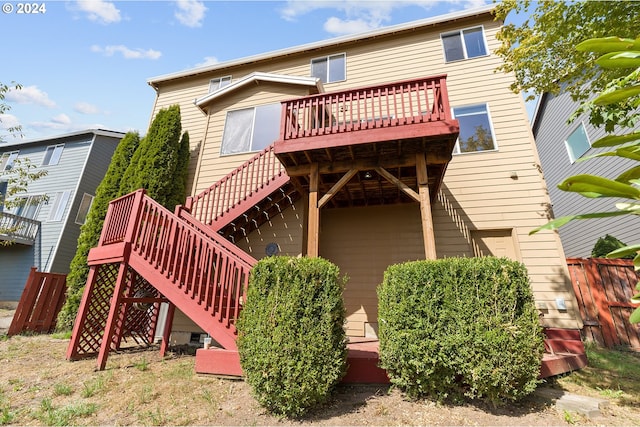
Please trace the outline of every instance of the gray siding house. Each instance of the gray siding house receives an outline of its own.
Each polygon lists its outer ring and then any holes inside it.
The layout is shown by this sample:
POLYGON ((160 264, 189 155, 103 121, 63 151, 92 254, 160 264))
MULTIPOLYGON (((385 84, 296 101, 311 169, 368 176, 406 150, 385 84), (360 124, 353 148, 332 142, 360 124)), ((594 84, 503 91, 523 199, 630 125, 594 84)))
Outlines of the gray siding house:
MULTIPOLYGON (((633 161, 615 157, 607 157, 578 161, 580 158, 611 150, 604 148, 592 148, 591 143, 606 135, 603 128, 595 128, 589 124, 588 116, 584 114, 576 118, 571 124, 567 123, 569 117, 576 111, 580 104, 572 100, 568 93, 563 92, 557 96, 545 94, 541 97, 533 120, 533 130, 543 173, 547 184, 552 206, 553 215, 557 218, 562 216, 580 213, 614 211, 616 200, 609 198, 590 199, 575 193, 561 191, 557 187, 565 178, 579 174, 588 174, 602 176, 613 179, 626 169, 637 164, 633 161)), ((558 229, 566 257, 590 257, 596 241, 607 234, 612 235, 627 244, 640 243, 640 217, 629 215, 629 216, 573 221, 558 229)))
POLYGON ((26 199, 24 205, 18 208, 4 209, 0 199, 0 224, 6 232, 9 225, 10 234, 0 234, 0 240, 12 240, 12 245, 0 245, 0 303, 13 303, 19 300, 31 267, 35 267, 40 271, 66 274, 76 250, 80 230, 99 184, 104 176, 116 148, 124 133, 104 130, 86 130, 45 139, 0 144, 0 194, 5 192, 7 175, 16 159, 28 158, 39 170, 46 169, 47 175, 29 184, 27 192, 17 195, 26 199))

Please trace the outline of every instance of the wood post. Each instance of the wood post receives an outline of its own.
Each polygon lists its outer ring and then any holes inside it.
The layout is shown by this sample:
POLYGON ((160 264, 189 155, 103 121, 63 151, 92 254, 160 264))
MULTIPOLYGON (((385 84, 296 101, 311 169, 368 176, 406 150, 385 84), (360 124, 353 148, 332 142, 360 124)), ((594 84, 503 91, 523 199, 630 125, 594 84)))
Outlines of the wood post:
MULTIPOLYGON (((127 274, 128 266, 127 262, 121 262, 119 268, 118 275, 116 280, 115 287, 110 303, 110 307, 105 329, 98 357, 97 364, 98 370, 101 371, 105 369, 109 351, 111 347, 116 327, 116 318, 120 312, 120 305, 123 292, 127 285, 127 274)), ((128 262, 128 256, 126 260, 128 262)))
POLYGON ((320 211, 318 203, 318 195, 319 173, 318 164, 316 163, 312 165, 310 173, 309 196, 309 205, 307 221, 307 256, 312 257, 317 257, 319 254, 319 231, 320 211))
POLYGON ((435 239, 428 184, 428 177, 425 154, 419 152, 416 156, 416 167, 419 198, 420 200, 420 206, 425 253, 426 259, 436 259, 437 255, 435 243, 435 239))

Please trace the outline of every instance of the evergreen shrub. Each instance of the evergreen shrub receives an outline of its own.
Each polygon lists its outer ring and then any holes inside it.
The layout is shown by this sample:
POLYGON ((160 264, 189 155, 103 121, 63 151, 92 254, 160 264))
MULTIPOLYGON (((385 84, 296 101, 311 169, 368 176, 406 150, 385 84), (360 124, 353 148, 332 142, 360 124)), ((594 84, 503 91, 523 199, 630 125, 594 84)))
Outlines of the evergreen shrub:
POLYGON ((410 262, 391 266, 386 270, 383 283, 378 287, 380 355, 381 365, 387 372, 392 383, 400 387, 412 398, 431 397, 439 400, 469 398, 487 398, 495 403, 522 398, 535 390, 544 348, 542 332, 526 269, 522 264, 504 258, 486 257, 482 258, 453 258, 410 262))
POLYGON ((246 302, 238 320, 238 348, 243 372, 256 398, 262 406, 274 413, 291 417, 301 416, 309 409, 326 401, 346 372, 346 339, 344 330, 345 314, 343 299, 344 280, 340 278, 338 267, 322 258, 298 258, 281 256, 262 259, 252 270, 246 302))
MULTIPOLYGON (((591 256, 594 258, 605 258, 607 254, 615 250, 628 246, 627 245, 615 237, 608 234, 607 233, 604 237, 600 237, 596 242, 592 250, 591 256)), ((633 259, 636 253, 625 256, 621 258, 629 259, 633 259)))

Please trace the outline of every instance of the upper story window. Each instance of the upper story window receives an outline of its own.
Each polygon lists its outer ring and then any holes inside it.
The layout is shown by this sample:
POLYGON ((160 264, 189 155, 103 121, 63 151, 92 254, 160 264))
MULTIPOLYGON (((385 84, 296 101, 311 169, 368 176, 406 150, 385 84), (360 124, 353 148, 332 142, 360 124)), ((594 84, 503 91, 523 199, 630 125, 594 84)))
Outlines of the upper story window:
POLYGON ((452 32, 441 34, 446 62, 450 62, 487 55, 487 49, 484 35, 482 26, 459 30, 452 32))
POLYGON ((210 80, 209 89, 209 93, 213 92, 224 87, 229 85, 231 82, 232 77, 230 76, 226 76, 224 77, 212 79, 210 80))
POLYGON ((9 152, 3 153, 1 157, 0 158, 0 171, 7 170, 11 169, 18 155, 19 151, 12 151, 14 152, 9 152))
POLYGON ((496 150, 497 146, 495 140, 487 104, 476 105, 453 108, 453 115, 459 122, 460 130, 458 140, 454 149, 454 153, 470 153, 474 152, 496 150))
POLYGON ((94 196, 84 193, 82 200, 75 219, 75 223, 81 225, 85 223, 90 208, 94 198, 94 196))
POLYGON ((12 213, 18 216, 25 218, 32 219, 36 219, 38 215, 40 209, 45 199, 43 195, 31 195, 27 196, 22 196, 17 199, 18 206, 14 208, 12 213))
POLYGON ((278 138, 280 127, 281 104, 278 103, 238 110, 228 111, 227 113, 221 148, 221 155, 226 155, 257 151, 265 148, 271 144, 278 138))
POLYGON ((328 83, 342 81, 346 79, 346 54, 341 54, 333 55, 325 57, 317 58, 311 60, 311 76, 318 78, 324 83, 328 83))
POLYGON ((569 157, 571 163, 574 163, 591 148, 590 142, 583 123, 581 123, 569 136, 565 141, 565 144, 569 157))
POLYGON ((70 190, 65 191, 56 193, 54 202, 50 211, 48 221, 61 221, 70 196, 70 190))
POLYGON ((57 165, 60 159, 64 148, 64 144, 60 144, 56 145, 52 145, 47 147, 43 161, 41 166, 53 165, 57 165))

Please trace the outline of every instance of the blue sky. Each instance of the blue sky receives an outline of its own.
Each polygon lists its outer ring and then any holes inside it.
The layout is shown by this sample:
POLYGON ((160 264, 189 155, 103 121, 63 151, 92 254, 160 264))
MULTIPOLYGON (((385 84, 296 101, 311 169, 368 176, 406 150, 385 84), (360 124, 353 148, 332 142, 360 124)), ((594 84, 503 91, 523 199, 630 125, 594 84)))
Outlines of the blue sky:
POLYGON ((73 1, 39 1, 47 10, 36 14, 17 14, 18 1, 1 0, 0 25, 4 36, 0 82, 7 84, 14 80, 23 85, 22 90, 9 92, 4 100, 12 110, 0 117, 0 135, 13 142, 4 129, 10 126, 21 125, 25 139, 36 139, 91 128, 98 128, 122 131, 137 130, 145 134, 156 93, 145 83, 148 78, 211 63, 219 62, 395 24, 480 6, 491 2, 482 0, 348 1, 322 1, 306 0, 284 1, 117 1, 95 0, 73 1))

